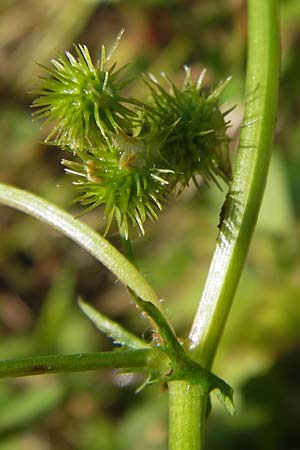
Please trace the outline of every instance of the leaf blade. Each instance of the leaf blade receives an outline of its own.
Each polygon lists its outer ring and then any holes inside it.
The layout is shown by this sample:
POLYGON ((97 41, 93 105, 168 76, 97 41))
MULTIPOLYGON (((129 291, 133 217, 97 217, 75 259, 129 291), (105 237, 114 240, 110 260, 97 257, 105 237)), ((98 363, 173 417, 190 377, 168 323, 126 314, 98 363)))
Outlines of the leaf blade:
POLYGON ((114 340, 114 342, 133 349, 144 349, 151 347, 147 343, 128 331, 119 324, 110 319, 97 310, 87 303, 80 298, 79 297, 78 303, 81 310, 94 324, 96 328, 114 340))

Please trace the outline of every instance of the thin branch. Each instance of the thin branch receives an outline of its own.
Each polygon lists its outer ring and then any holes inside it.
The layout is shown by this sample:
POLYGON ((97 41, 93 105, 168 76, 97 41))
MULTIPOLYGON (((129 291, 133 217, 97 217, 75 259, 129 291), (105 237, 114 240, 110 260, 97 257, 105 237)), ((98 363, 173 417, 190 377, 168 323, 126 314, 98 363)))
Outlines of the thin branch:
POLYGON ((150 357, 154 350, 148 349, 143 350, 124 350, 108 352, 83 353, 64 355, 54 355, 38 356, 0 361, 0 378, 17 377, 42 374, 47 374, 63 372, 77 372, 97 370, 107 368, 131 368, 135 371, 149 371, 149 365, 154 360, 150 357))
POLYGON ((158 308, 162 310, 162 306, 158 300, 156 294, 138 270, 114 247, 105 239, 90 227, 53 204, 35 195, 23 190, 4 184, 0 183, 0 203, 17 209, 31 215, 40 220, 52 226, 77 243, 103 264, 123 282, 127 286, 131 288, 136 294, 144 300, 156 304, 158 308))

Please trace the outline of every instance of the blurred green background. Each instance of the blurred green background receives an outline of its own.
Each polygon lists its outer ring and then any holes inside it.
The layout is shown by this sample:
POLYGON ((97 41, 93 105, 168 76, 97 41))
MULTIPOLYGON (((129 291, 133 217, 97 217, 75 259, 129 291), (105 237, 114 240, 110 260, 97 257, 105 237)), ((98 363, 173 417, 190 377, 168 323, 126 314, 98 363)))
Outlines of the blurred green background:
MULTIPOLYGON (((150 71, 157 76, 164 70, 179 84, 183 78, 183 64, 189 64, 195 77, 205 66, 208 70, 204 85, 208 88, 231 74, 232 80, 224 95, 226 106, 238 105, 231 116, 232 124, 230 131, 234 156, 241 124, 246 54, 246 2, 241 0, 0 0, 0 181, 30 190, 78 215, 81 209, 71 204, 74 194, 69 180, 60 164, 61 151, 42 145, 46 131, 31 119, 32 90, 38 86, 39 63, 47 64, 56 51, 70 49, 74 41, 87 44, 96 58, 101 44, 111 45, 122 27, 126 31, 115 54, 118 64, 131 63, 127 70, 134 75, 150 71)), ((281 0, 282 64, 281 88, 275 146, 265 198, 247 263, 213 369, 235 387, 237 414, 233 419, 216 403, 208 421, 205 449, 282 450, 300 450, 300 148, 300 0, 281 0)), ((131 303, 123 287, 116 283, 114 277, 77 246, 48 227, 12 209, 0 207, 0 359, 37 354, 106 350, 112 347, 111 342, 97 332, 79 310, 76 299, 80 295, 95 306, 139 335, 147 331, 148 325, 131 303)), ((0 450, 161 450, 167 447, 167 392, 156 385, 134 394, 142 379, 108 372, 34 377, 0 382, 0 450)), ((142 271, 159 293, 179 335, 186 338, 197 306, 216 240, 220 208, 225 194, 204 186, 200 194, 191 186, 161 216, 159 223, 146 226, 146 238, 136 238, 133 245, 142 271)), ((101 210, 97 210, 81 218, 101 232, 105 226, 101 210)), ((132 94, 143 97, 145 91, 142 82, 136 81, 130 87, 132 94)), ((119 247, 116 231, 111 231, 109 239, 119 247)))

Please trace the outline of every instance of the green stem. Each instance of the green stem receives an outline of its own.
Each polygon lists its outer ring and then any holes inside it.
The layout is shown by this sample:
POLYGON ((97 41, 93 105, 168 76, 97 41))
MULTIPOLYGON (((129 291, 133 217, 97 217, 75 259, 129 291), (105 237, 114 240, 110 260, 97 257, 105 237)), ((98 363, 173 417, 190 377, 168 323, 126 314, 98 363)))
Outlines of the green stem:
MULTIPOLYGON (((225 216, 220 228, 219 237, 202 297, 189 337, 192 356, 205 367, 210 368, 230 309, 247 254, 250 242, 256 222, 266 182, 275 123, 278 90, 279 56, 278 0, 248 0, 248 53, 246 87, 245 95, 246 101, 243 127, 241 131, 240 141, 233 181, 225 205, 225 216)), ((170 450, 200 450, 204 447, 202 441, 207 398, 201 396, 196 386, 189 389, 185 382, 170 383, 170 450)))
POLYGON ((156 358, 152 358, 153 350, 144 349, 146 350, 117 351, 107 352, 82 353, 66 355, 56 355, 38 356, 25 358, 0 361, 0 378, 28 376, 29 375, 46 374, 64 372, 76 372, 96 370, 107 368, 123 368, 123 367, 135 369, 134 371, 145 369, 146 372, 148 367, 156 358))
POLYGON ((130 239, 125 239, 123 236, 121 239, 123 252, 124 256, 136 267, 137 267, 137 264, 135 256, 133 251, 132 244, 130 239))
POLYGON ((20 189, 4 184, 0 183, 0 203, 17 209, 31 215, 40 220, 52 226, 77 243, 86 250, 103 264, 117 276, 119 280, 129 287, 140 297, 145 301, 149 301, 155 304, 161 309, 163 309, 157 298, 156 294, 133 264, 132 264, 105 239, 87 225, 51 203, 35 195, 20 189))
POLYGON ((191 343, 190 348, 195 358, 203 365, 210 369, 231 306, 244 264, 262 200, 268 170, 275 124, 277 104, 279 69, 279 45, 278 4, 277 0, 248 0, 248 51, 247 72, 245 94, 246 101, 243 126, 241 132, 239 147, 232 186, 227 197, 225 217, 221 226, 218 241, 200 304, 189 336, 191 343))
POLYGON ((188 382, 184 381, 173 381, 168 384, 169 392, 169 407, 170 411, 169 418, 169 431, 170 435, 169 446, 169 450, 198 450, 202 449, 203 431, 201 427, 203 427, 205 422, 206 403, 207 399, 200 394, 199 387, 196 385, 190 386, 188 382))

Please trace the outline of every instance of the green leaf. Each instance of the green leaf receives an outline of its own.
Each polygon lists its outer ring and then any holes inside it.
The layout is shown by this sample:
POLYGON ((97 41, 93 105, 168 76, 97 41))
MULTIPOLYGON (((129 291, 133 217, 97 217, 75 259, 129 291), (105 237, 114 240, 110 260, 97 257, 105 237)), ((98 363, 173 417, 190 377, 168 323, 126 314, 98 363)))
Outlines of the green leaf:
POLYGON ((101 313, 90 305, 86 303, 81 299, 79 299, 78 302, 81 309, 86 316, 94 323, 98 330, 102 331, 106 335, 114 340, 114 342, 130 348, 139 349, 149 348, 150 347, 147 343, 128 331, 119 324, 110 319, 101 313))
POLYGON ((215 388, 212 392, 213 392, 221 403, 229 413, 230 415, 234 415, 235 413, 235 408, 233 400, 233 396, 231 392, 231 394, 228 394, 223 391, 219 388, 215 388))
POLYGON ((147 302, 138 297, 130 290, 133 299, 139 307, 148 317, 152 323, 156 325, 156 330, 163 341, 161 346, 167 355, 172 358, 183 357, 184 355, 184 351, 181 345, 177 339, 174 331, 171 324, 165 314, 155 305, 153 303, 147 302))
POLYGON ((231 415, 233 415, 235 411, 233 400, 233 388, 223 380, 189 357, 189 355, 185 353, 183 359, 171 360, 172 368, 173 370, 168 374, 166 374, 166 381, 185 381, 192 385, 198 385, 201 395, 208 396, 211 392, 215 393, 218 399, 231 415))

